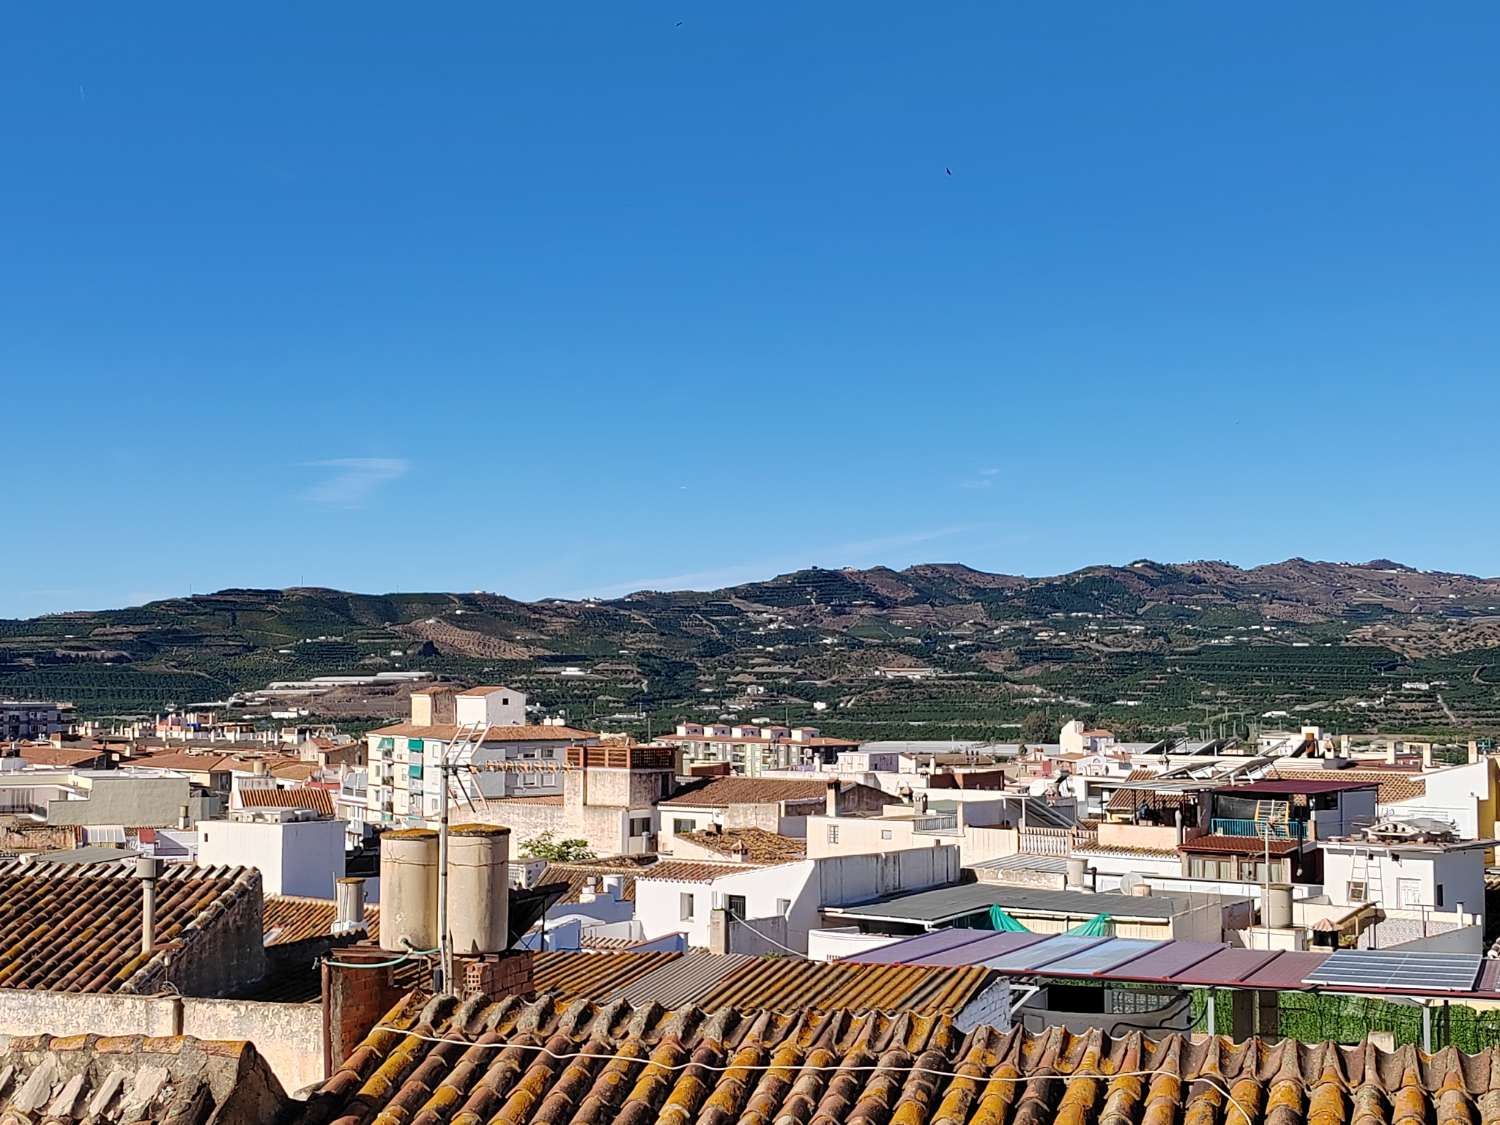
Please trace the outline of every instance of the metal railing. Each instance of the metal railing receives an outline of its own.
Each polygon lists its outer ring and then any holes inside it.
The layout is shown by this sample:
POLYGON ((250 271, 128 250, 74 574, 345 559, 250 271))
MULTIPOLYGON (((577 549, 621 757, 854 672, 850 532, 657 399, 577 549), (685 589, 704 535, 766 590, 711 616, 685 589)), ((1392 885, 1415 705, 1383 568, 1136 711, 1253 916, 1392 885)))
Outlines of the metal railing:
POLYGON ((1306 822, 1294 820, 1282 822, 1235 818, 1211 818, 1210 829, 1212 834, 1219 835, 1262 838, 1268 837, 1274 840, 1294 839, 1300 841, 1306 838, 1306 822))
POLYGON ((1079 848, 1094 846, 1097 842, 1097 831, 1082 829, 1058 829, 1039 827, 1024 827, 1020 833, 1020 851, 1025 854, 1067 857, 1079 848))
POLYGON ((931 814, 913 818, 913 831, 926 833, 947 832, 957 831, 958 821, 956 812, 945 814, 931 814))

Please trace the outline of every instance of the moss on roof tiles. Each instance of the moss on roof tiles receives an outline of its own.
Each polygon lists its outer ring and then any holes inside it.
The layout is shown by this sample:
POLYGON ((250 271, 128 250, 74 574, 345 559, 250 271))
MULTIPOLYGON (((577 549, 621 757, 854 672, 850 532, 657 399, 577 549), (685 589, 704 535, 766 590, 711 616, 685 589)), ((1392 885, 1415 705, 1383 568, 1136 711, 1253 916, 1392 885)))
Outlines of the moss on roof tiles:
POLYGON ((1466 1058, 1450 1048, 1429 1057, 1407 1046, 1390 1053, 1371 1047, 1166 1034, 1155 1040, 1136 1030, 1113 1038, 1097 1028, 1076 1034, 1058 1026, 1036 1035, 981 1027, 964 1035, 949 1017, 897 1011, 767 1011, 762 1009, 632 1008, 604 997, 567 1004, 507 1000, 447 1004, 432 1025, 419 1022, 427 998, 418 995, 392 1015, 393 1026, 475 1045, 467 1048, 384 1030, 374 1031, 291 1118, 298 1125, 322 1125, 335 1120, 433 1122, 531 1121, 541 1125, 624 1125, 656 1121, 726 1125, 736 1122, 886 1122, 890 1125, 1087 1125, 1091 1122, 1228 1122, 1239 1125, 1288 1125, 1305 1120, 1334 1125, 1408 1121, 1444 1125, 1490 1121, 1500 1097, 1500 1049, 1466 1058))
POLYGON ((125 989, 133 977, 187 931, 212 925, 234 898, 250 892, 252 874, 243 868, 169 867, 157 883, 156 952, 149 957, 141 952, 141 891, 139 881, 123 868, 52 865, 29 867, 11 864, 0 867, 0 988, 82 992, 113 992, 125 989))

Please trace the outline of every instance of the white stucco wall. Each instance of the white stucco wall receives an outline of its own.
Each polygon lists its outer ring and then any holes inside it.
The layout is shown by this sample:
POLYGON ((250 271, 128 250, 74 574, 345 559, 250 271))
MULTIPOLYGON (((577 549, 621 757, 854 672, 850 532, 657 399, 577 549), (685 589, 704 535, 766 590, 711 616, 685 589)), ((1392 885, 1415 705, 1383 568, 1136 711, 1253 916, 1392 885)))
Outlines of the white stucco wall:
POLYGON ((1393 854, 1375 853, 1379 859, 1368 860, 1357 855, 1356 849, 1324 848, 1324 886, 1330 901, 1339 905, 1352 905, 1347 892, 1349 883, 1356 878, 1372 884, 1366 898, 1393 909, 1408 910, 1425 907, 1451 913, 1461 902, 1466 912, 1482 913, 1484 901, 1484 852, 1479 848, 1428 854, 1408 852, 1393 854), (1437 901, 1439 884, 1442 888, 1441 903, 1437 901))
POLYGON ((263 893, 269 895, 293 895, 333 899, 335 881, 345 873, 345 820, 312 820, 277 823, 249 821, 219 820, 199 822, 196 864, 204 867, 249 865, 261 871, 263 893))
POLYGON ((61 1036, 92 1034, 117 1036, 142 1035, 165 1037, 180 1033, 211 1041, 250 1040, 265 1059, 289 1094, 323 1079, 322 1007, 318 1004, 261 1003, 248 1001, 51 992, 47 991, 0 989, 0 1035, 16 1036, 46 1034, 61 1036), (176 1026, 180 1004, 181 1029, 176 1026))

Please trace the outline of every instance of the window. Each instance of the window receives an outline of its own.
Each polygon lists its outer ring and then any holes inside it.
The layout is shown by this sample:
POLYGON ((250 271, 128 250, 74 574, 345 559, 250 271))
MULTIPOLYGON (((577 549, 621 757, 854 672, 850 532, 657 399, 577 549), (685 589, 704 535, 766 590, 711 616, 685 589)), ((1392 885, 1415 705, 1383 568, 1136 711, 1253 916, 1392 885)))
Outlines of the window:
POLYGON ((889 841, 893 839, 893 831, 890 829, 882 829, 880 839, 889 841))
POLYGON ((744 920, 747 913, 747 905, 745 896, 739 895, 727 895, 725 902, 726 911, 731 918, 744 920))
POLYGON ((839 842, 839 826, 836 824, 829 824, 827 828, 827 842, 831 844, 835 844, 839 842))
POLYGON ((651 825, 651 818, 649 817, 631 817, 629 824, 629 835, 633 837, 644 836, 650 833, 651 825))
POLYGON ((782 898, 777 899, 777 914, 784 917, 789 914, 791 903, 791 899, 782 898))
POLYGON ((502 705, 507 707, 510 703, 509 697, 502 697, 502 705))
POLYGON ((695 907, 695 896, 691 893, 681 893, 679 897, 680 903, 680 920, 685 921, 691 921, 694 919, 695 907))
POLYGON ((1435 887, 1433 907, 1440 908, 1444 906, 1444 889, 1443 885, 1439 883, 1435 887))
POLYGON ((1367 884, 1363 881, 1349 881, 1347 891, 1347 897, 1350 902, 1362 902, 1366 901, 1367 891, 1367 884))
POLYGON ((695 830, 696 826, 696 822, 690 819, 680 818, 673 818, 673 833, 678 834, 689 833, 695 830))

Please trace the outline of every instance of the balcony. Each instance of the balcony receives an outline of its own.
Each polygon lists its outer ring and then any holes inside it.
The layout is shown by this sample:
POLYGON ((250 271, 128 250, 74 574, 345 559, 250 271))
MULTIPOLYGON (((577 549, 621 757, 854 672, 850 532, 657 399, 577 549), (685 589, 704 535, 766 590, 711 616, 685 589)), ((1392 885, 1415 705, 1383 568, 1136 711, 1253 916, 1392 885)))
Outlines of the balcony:
POLYGON ((1215 835, 1233 836, 1302 841, 1306 839, 1306 822, 1294 820, 1280 822, 1233 818, 1212 818, 1210 832, 1215 835))
POLYGON ((921 833, 953 833, 957 831, 958 825, 957 813, 941 813, 913 817, 913 831, 921 833))

